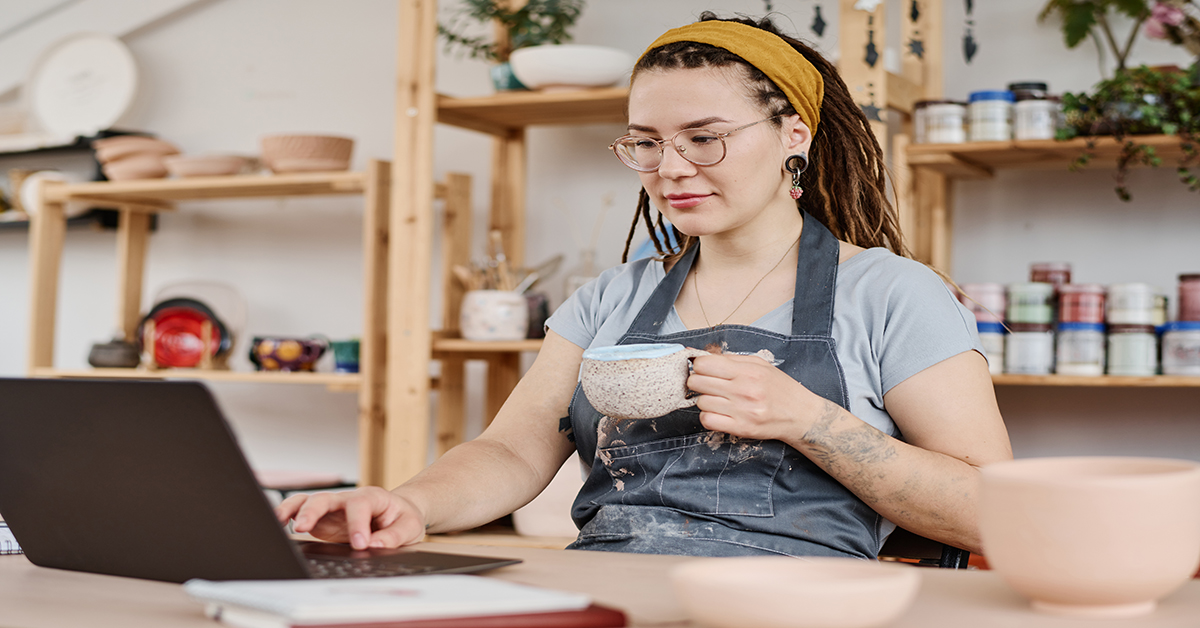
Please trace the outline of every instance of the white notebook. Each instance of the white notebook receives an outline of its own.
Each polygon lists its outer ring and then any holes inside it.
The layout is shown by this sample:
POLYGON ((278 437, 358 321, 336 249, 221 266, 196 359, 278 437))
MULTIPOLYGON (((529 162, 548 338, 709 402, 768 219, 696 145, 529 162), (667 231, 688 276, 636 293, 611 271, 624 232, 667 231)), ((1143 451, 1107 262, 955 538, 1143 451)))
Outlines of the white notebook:
POLYGON ((183 585, 187 594, 211 606, 239 607, 265 612, 286 620, 285 625, 302 625, 306 623, 363 622, 496 615, 576 610, 588 607, 592 601, 586 595, 540 588, 479 576, 446 574, 442 575, 412 576, 333 580, 213 581, 193 579, 183 585))

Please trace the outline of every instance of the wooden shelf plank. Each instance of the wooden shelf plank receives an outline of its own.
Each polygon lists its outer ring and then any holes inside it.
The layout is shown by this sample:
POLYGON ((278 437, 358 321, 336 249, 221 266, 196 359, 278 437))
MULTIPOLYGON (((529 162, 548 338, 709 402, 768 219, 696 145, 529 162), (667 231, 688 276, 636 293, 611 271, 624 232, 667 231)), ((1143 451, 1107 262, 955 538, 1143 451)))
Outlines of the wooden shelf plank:
POLYGON ((46 202, 63 202, 74 199, 84 199, 91 203, 128 203, 146 206, 162 205, 176 201, 268 197, 361 194, 364 188, 365 174, 360 172, 329 172, 267 175, 244 175, 174 179, 156 179, 58 184, 52 182, 46 186, 46 202))
MULTIPOLYGON (((964 177, 980 176, 981 172, 964 171, 961 165, 966 164, 983 172, 995 169, 1065 169, 1088 149, 1089 139, 1077 138, 1069 141, 1043 140, 1018 140, 1002 142, 981 142, 957 144, 910 144, 907 153, 910 166, 924 168, 953 176, 964 177)), ((1168 165, 1185 154, 1177 136, 1162 135, 1146 135, 1129 138, 1138 143, 1154 147, 1157 155, 1168 165)), ((1110 137, 1095 138, 1088 167, 1113 167, 1123 145, 1110 137)))
POLYGON ((241 371, 182 369, 168 369, 153 371, 142 369, 108 368, 84 369, 62 369, 41 367, 30 370, 31 377, 58 378, 146 379, 184 379, 242 383, 268 383, 322 385, 332 387, 338 390, 353 391, 357 390, 361 381, 360 374, 258 371, 249 372, 241 371))
POLYGON ((432 345, 434 352, 492 353, 535 352, 540 350, 543 341, 539 339, 533 339, 513 341, 473 341, 460 338, 434 338, 432 345))
POLYGON ((1078 387, 1148 388, 1154 387, 1171 388, 1200 387, 1200 376, 1152 376, 1146 377, 1124 376, 1100 376, 1096 377, 1057 375, 1027 375, 1003 374, 992 377, 995 386, 1053 386, 1078 387))
POLYGON ((490 96, 469 98, 456 98, 443 95, 438 96, 438 122, 500 136, 504 136, 515 130, 534 125, 605 123, 625 123, 628 89, 624 87, 543 92, 535 91, 522 91, 498 93, 490 96))

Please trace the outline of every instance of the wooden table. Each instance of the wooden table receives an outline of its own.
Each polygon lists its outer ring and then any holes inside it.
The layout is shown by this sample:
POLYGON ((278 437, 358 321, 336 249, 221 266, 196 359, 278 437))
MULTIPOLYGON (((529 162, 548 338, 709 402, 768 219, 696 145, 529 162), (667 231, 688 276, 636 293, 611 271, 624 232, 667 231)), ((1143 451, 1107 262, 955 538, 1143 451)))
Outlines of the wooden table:
MULTIPOLYGON (((46 569, 33 566, 23 555, 0 556, 0 627, 15 628, 213 628, 219 625, 203 617, 201 605, 185 595, 180 587, 174 584, 46 569)), ((668 587, 667 574, 671 567, 689 559, 683 557, 631 555, 513 547, 425 544, 422 549, 524 558, 524 563, 491 572, 490 577, 545 587, 589 593, 597 602, 626 610, 632 626, 689 626, 668 587)), ((1137 619, 1094 621, 1065 619, 1033 612, 1023 598, 1010 590, 994 572, 922 569, 922 586, 915 604, 892 626, 898 628, 1074 628, 1179 627, 1200 625, 1200 581, 1194 580, 1162 602, 1155 614, 1137 619)))

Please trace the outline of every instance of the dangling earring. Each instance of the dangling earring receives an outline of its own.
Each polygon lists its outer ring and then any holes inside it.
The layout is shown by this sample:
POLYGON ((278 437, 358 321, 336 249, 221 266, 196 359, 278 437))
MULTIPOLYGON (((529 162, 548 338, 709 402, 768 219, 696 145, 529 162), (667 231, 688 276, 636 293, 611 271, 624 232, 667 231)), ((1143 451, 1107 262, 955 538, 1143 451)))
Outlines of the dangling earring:
POLYGON ((789 156, 785 161, 785 169, 792 174, 792 184, 789 193, 792 199, 799 200, 802 195, 803 191, 800 185, 800 175, 805 172, 808 166, 808 161, 805 153, 801 152, 802 153, 789 156))

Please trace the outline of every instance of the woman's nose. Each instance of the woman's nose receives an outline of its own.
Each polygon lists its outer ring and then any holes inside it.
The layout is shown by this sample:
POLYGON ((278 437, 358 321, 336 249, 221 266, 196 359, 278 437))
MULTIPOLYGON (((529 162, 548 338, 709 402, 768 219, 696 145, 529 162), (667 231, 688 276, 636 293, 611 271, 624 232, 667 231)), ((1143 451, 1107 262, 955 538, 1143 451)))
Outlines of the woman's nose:
POLYGON ((657 172, 662 178, 671 179, 695 174, 696 170, 696 166, 683 157, 684 148, 679 147, 673 143, 668 143, 663 146, 663 153, 661 162, 657 172))

